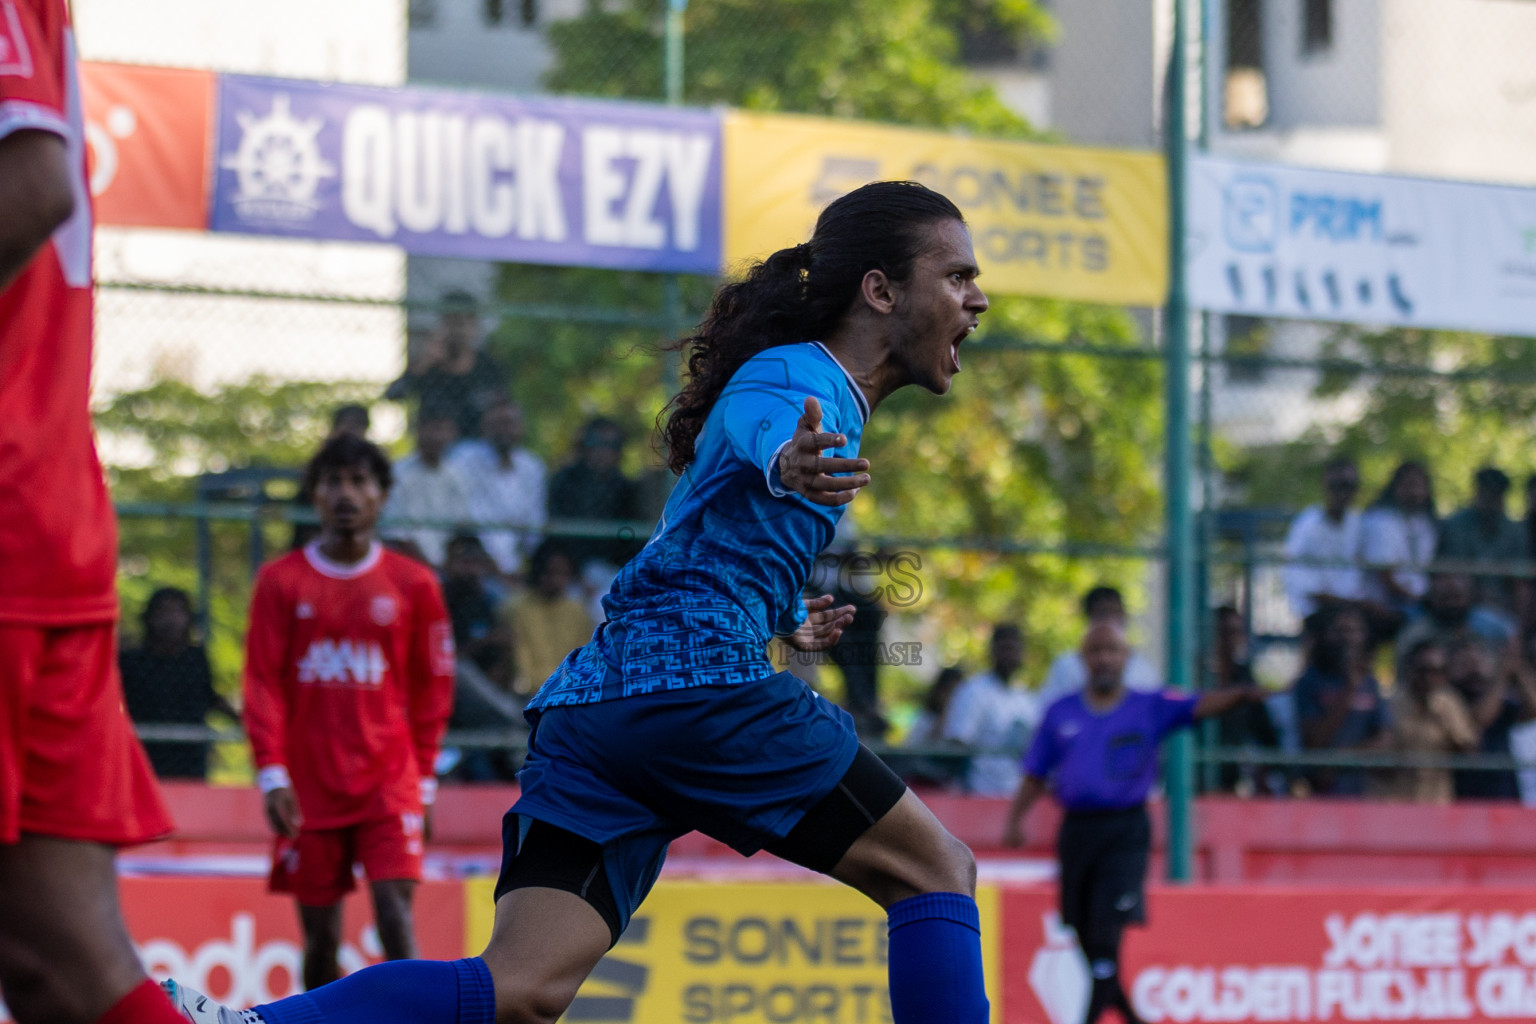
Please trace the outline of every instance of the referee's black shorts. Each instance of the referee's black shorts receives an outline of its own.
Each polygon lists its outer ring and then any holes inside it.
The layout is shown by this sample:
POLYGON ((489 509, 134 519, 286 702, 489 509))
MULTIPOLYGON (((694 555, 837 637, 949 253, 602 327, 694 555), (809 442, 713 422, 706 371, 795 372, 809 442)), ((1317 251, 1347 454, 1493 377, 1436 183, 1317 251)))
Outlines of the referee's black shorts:
POLYGON ((1094 812, 1067 812, 1058 835, 1057 850, 1060 868, 1061 915, 1064 923, 1073 927, 1081 941, 1087 942, 1111 929, 1117 931, 1126 925, 1145 923, 1145 885, 1151 842, 1150 818, 1144 804, 1126 810, 1094 812))

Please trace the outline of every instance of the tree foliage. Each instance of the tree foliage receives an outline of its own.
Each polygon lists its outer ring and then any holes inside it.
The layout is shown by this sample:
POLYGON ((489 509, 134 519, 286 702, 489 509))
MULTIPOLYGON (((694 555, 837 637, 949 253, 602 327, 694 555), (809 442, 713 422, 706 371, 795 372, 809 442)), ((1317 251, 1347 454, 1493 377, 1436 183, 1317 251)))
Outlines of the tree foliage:
MULTIPOLYGON (((994 90, 970 76, 958 63, 961 31, 1004 34, 1018 40, 1047 36, 1051 24, 1035 0, 848 0, 834 4, 815 0, 692 0, 686 11, 684 99, 695 106, 722 103, 750 109, 811 113, 979 131, 998 136, 1026 134, 1027 123, 998 100, 994 90)), ((545 81, 555 92, 651 99, 663 97, 665 0, 588 1, 583 16, 551 25, 549 33, 557 58, 545 81)))

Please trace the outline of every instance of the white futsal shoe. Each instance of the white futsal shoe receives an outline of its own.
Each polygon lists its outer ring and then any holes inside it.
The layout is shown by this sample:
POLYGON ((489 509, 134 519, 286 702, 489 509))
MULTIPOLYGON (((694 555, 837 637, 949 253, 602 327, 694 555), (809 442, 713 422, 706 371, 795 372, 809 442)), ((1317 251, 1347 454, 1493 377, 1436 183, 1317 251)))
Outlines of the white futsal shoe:
POLYGON ((205 995, 178 982, 174 978, 161 981, 160 986, 182 1017, 194 1024, 263 1024, 263 1018, 254 1010, 236 1011, 216 1002, 205 995))

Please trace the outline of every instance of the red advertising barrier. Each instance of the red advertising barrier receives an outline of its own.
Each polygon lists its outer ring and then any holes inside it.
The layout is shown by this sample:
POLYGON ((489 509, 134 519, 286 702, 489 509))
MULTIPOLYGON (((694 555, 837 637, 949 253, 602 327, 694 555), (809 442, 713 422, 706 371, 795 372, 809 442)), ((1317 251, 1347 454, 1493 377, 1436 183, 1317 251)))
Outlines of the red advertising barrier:
POLYGON ((95 214, 99 224, 207 230, 210 176, 209 159, 216 76, 212 72, 84 62, 80 67, 95 214))
MULTIPOLYGON (((123 878, 120 885, 124 916, 147 969, 156 977, 172 976, 232 1006, 245 1007, 289 995, 299 989, 302 939, 293 898, 268 894, 264 880, 249 878, 123 878)), ((415 903, 416 934, 422 957, 451 960, 464 955, 464 885, 454 882, 423 882, 417 889, 415 903)), ((346 974, 378 961, 383 957, 372 923, 372 909, 364 886, 346 900, 341 965, 346 974)))
MULTIPOLYGON (((1128 933, 1122 975, 1136 1010, 1148 1024, 1332 1021, 1499 1021, 1536 1016, 1536 891, 1428 889, 1330 890, 1218 887, 1153 889, 1149 903, 1150 926, 1128 933)), ((1003 1003, 1005 1024, 1080 1024, 1089 985, 1086 966, 1056 917, 1053 891, 1038 887, 1004 892, 1003 1003)))
MULTIPOLYGON (((1536 1018, 1536 889, 1377 888, 1153 887, 1149 901, 1150 926, 1129 931, 1123 965, 1124 982, 1139 1014, 1150 1024, 1244 1024, 1248 1022, 1501 1021, 1536 1018)), ((293 993, 300 972, 301 942, 292 900, 268 894, 258 878, 129 878, 120 882, 125 915, 146 966, 156 977, 171 975, 233 1006, 249 1006, 293 993)), ((1061 927, 1051 886, 983 885, 984 920, 999 921, 1001 942, 988 941, 994 1024, 1080 1024, 1090 981, 1072 933, 1061 927)), ((478 950, 488 925, 483 906, 466 909, 465 899, 487 900, 486 883, 426 882, 417 891, 417 932, 423 957, 453 959, 478 950)), ((710 912, 725 919, 739 909, 756 940, 780 917, 845 914, 835 889, 802 881, 787 881, 771 912, 758 910, 764 883, 705 882, 710 912)), ((666 928, 658 925, 646 944, 615 950, 671 983, 641 986, 655 1001, 671 989, 686 993, 709 983, 712 960, 664 949, 666 928)), ((342 963, 348 973, 381 958, 367 897, 360 891, 347 901, 342 963)), ((840 1016, 785 1016, 771 999, 755 1009, 686 1018, 739 1024, 844 1019, 840 1016)), ((755 977, 777 964, 780 988, 802 980, 790 959, 766 961, 760 941, 738 972, 755 977)), ((654 917, 701 888, 701 882, 663 878, 650 905, 654 917)), ((633 1024, 661 1024, 650 1004, 634 1000, 633 1024)), ((884 946, 874 943, 873 977, 867 983, 879 986, 884 946)), ((855 1017, 865 1024, 876 1024, 880 1016, 855 1017)), ((816 931, 802 921, 797 935, 816 931)))

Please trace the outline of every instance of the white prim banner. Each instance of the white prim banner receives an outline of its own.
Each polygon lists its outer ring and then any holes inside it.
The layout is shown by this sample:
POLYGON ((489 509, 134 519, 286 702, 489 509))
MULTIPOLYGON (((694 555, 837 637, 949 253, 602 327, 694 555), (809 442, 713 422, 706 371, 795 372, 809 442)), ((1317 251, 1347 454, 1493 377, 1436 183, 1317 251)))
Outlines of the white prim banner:
POLYGON ((1536 189, 1302 169, 1198 156, 1190 162, 1187 264, 1191 304, 1211 311, 1381 325, 1402 325, 1536 336, 1536 189))

